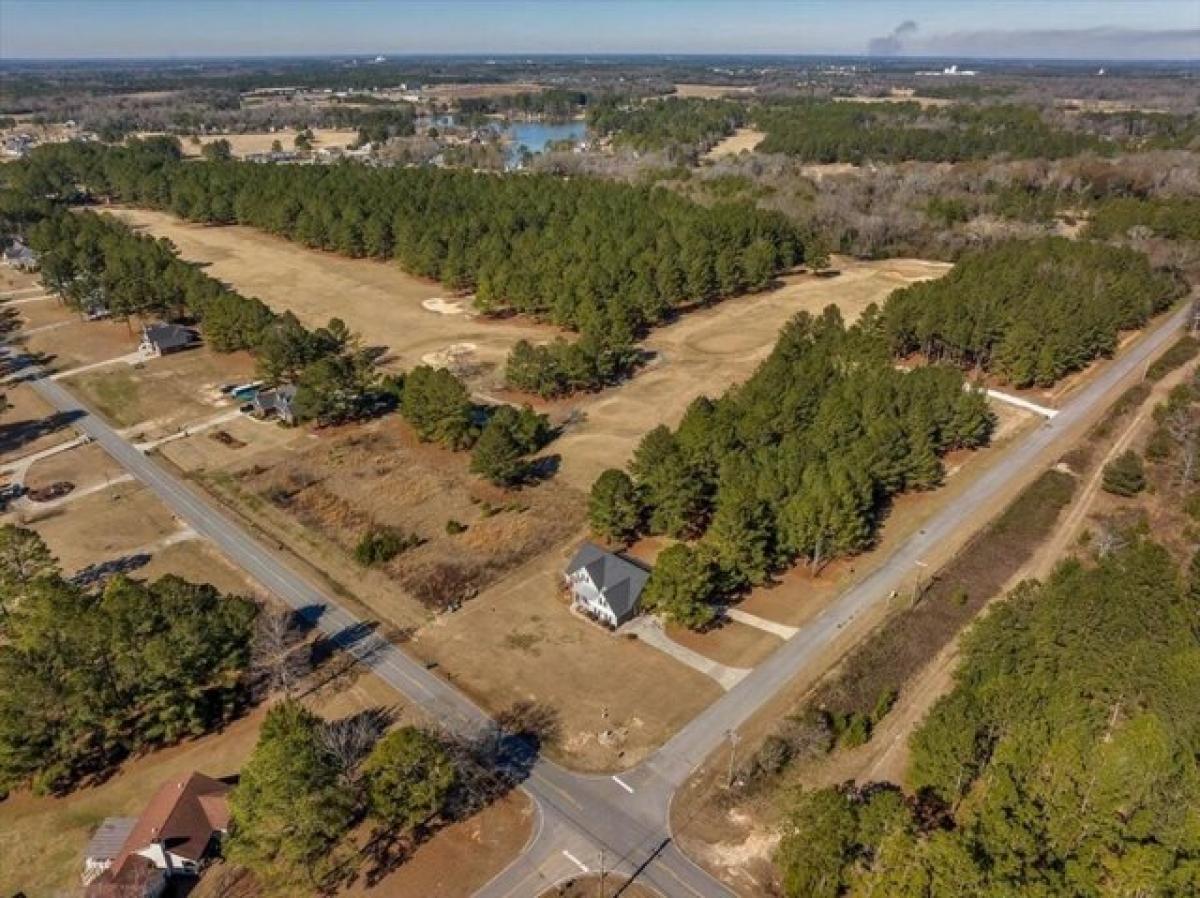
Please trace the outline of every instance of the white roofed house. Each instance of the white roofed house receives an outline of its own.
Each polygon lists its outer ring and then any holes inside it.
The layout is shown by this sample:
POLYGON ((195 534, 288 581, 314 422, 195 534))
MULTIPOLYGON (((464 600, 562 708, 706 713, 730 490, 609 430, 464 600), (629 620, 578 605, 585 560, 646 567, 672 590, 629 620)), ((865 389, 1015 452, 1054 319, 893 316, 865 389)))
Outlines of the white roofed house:
POLYGON ((564 575, 566 587, 572 594, 573 606, 590 617, 614 628, 633 618, 637 613, 640 595, 649 576, 649 571, 637 564, 590 542, 585 542, 579 548, 567 566, 564 575))

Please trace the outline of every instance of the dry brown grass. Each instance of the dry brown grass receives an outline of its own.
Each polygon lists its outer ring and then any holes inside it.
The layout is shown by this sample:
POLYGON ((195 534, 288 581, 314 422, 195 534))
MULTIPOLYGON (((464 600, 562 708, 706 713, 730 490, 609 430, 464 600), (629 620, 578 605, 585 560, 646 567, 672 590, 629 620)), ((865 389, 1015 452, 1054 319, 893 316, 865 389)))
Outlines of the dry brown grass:
POLYGON ((687 83, 675 83, 675 96, 683 98, 717 99, 728 96, 747 95, 753 93, 755 87, 742 85, 722 85, 687 83))
POLYGON ((744 151, 752 152, 755 148, 766 136, 765 132, 750 128, 739 128, 731 135, 725 138, 712 147, 705 155, 706 159, 715 160, 724 156, 736 155, 744 151))
POLYGON ((25 515, 23 523, 42 535, 65 572, 71 573, 97 562, 119 558, 176 532, 179 528, 176 519, 148 490, 134 483, 124 482, 115 485, 111 488, 85 497, 54 510, 25 515))
POLYGON ((56 416, 55 409, 39 397, 28 384, 4 387, 3 392, 10 407, 0 417, 0 461, 7 462, 53 446, 73 438, 75 433, 67 421, 56 416))
POLYGON ((509 349, 519 338, 546 339, 557 330, 528 323, 497 321, 466 315, 447 315, 425 309, 423 301, 451 297, 442 285, 404 274, 395 264, 320 253, 246 227, 211 227, 183 222, 167 214, 140 210, 120 209, 112 213, 137 228, 172 240, 186 260, 209 263, 205 271, 248 296, 258 297, 277 311, 291 310, 308 327, 322 326, 337 315, 369 343, 387 346, 390 362, 408 369, 457 343, 473 343, 472 360, 494 385, 509 349))

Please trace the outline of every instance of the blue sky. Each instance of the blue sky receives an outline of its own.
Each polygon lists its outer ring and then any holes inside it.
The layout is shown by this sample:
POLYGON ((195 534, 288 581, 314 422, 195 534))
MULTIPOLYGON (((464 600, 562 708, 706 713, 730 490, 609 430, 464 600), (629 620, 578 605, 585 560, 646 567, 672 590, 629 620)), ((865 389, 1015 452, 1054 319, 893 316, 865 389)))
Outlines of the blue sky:
POLYGON ((1200 0, 751 0, 365 0, 0 0, 0 58, 405 53, 865 53, 868 47, 894 55, 972 55, 1200 59, 1200 0))

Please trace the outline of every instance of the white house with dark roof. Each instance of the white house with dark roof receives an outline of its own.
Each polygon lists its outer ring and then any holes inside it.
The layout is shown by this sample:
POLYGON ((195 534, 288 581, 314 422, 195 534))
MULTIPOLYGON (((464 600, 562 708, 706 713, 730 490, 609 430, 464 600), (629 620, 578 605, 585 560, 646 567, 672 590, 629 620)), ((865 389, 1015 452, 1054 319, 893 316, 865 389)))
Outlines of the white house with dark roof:
POLYGON ((567 589, 571 592, 574 607, 591 617, 613 627, 617 627, 637 615, 639 598, 649 576, 649 571, 624 557, 608 551, 591 542, 583 542, 565 569, 564 576, 567 589))
POLYGON ((295 423, 296 417, 293 405, 297 391, 296 386, 289 384, 285 384, 278 387, 262 390, 256 393, 251 403, 255 415, 262 418, 270 417, 272 414, 285 423, 290 424, 295 423))

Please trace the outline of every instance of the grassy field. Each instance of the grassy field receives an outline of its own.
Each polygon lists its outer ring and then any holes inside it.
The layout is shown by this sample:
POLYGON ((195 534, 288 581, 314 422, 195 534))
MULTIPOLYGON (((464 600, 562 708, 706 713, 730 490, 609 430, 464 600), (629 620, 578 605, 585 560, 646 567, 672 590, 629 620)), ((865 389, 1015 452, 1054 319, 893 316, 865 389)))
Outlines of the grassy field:
POLYGON ((508 350, 519 338, 547 339, 557 331, 552 328, 431 311, 422 304, 427 301, 451 298, 440 284, 408 276, 394 264, 317 252, 246 227, 212 227, 186 223, 164 213, 124 209, 112 213, 144 232, 171 239, 185 259, 208 264, 205 271, 248 296, 256 296, 277 311, 291 310, 308 327, 322 326, 337 315, 370 344, 387 347, 386 361, 408 369, 456 345, 468 346, 462 357, 477 373, 471 380, 478 386, 493 387, 508 350))

